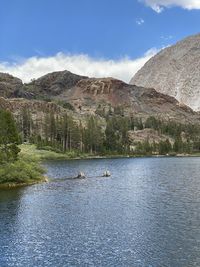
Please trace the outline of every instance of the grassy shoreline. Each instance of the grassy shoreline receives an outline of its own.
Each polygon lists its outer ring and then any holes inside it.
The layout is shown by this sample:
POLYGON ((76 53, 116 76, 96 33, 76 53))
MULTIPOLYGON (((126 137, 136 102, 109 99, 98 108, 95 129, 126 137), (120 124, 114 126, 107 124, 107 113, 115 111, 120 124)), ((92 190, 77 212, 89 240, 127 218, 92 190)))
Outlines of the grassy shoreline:
POLYGON ((31 185, 43 182, 47 182, 48 178, 45 175, 46 170, 42 167, 41 162, 42 161, 38 158, 30 155, 30 154, 25 156, 22 152, 21 154, 20 152, 18 160, 10 162, 5 162, 0 165, 0 189, 3 189, 20 187, 28 185, 31 185))
POLYGON ((35 145, 23 144, 19 146, 21 150, 18 161, 14 163, 8 163, 0 167, 0 189, 9 189, 31 185, 49 181, 48 180, 48 177, 45 176, 45 170, 41 166, 41 162, 47 160, 69 160, 92 159, 120 158, 152 157, 199 157, 200 153, 192 154, 187 154, 165 155, 116 155, 118 154, 112 155, 96 155, 98 156, 87 154, 80 154, 78 155, 74 152, 64 153, 66 154, 47 150, 41 150, 37 149, 35 145))
POLYGON ((19 146, 21 150, 20 155, 22 155, 24 157, 29 157, 34 158, 41 161, 48 160, 73 160, 88 159, 92 159, 111 158, 122 158, 129 157, 131 156, 125 155, 118 155, 120 154, 112 155, 98 155, 82 153, 77 153, 73 151, 72 152, 60 153, 43 149, 37 149, 35 145, 25 144, 23 144, 19 146))
POLYGON ((113 154, 101 155, 81 154, 77 155, 77 153, 73 152, 64 153, 60 153, 52 151, 41 149, 37 149, 35 145, 29 144, 24 144, 20 145, 21 152, 19 153, 24 157, 30 157, 36 159, 40 161, 49 160, 70 160, 91 159, 96 159, 117 158, 126 158, 147 157, 199 157, 200 153, 186 154, 182 154, 178 153, 178 154, 157 155, 148 154, 146 155, 129 155, 113 154))

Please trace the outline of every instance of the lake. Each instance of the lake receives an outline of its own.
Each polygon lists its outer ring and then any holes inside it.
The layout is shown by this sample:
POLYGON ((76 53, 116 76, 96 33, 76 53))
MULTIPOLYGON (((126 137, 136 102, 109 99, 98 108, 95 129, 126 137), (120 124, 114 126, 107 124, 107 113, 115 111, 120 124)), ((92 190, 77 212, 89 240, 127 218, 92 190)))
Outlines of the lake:
POLYGON ((50 266, 54 267, 77 266, 96 266, 171 267, 200 267, 200 158, 193 158, 139 158, 54 161, 44 163, 50 178, 50 183, 9 190, 0 190, 0 267, 10 266, 17 267, 40 267, 50 266), (77 175, 78 171, 82 171, 88 175, 88 179, 76 180, 71 180, 67 178, 77 175), (106 178, 98 177, 108 168, 113 176, 106 178))

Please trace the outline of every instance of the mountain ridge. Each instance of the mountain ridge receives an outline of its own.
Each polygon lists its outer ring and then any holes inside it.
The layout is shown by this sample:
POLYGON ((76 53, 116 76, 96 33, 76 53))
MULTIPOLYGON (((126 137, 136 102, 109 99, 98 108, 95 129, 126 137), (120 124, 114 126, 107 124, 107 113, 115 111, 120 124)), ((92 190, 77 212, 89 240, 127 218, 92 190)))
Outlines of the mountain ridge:
MULTIPOLYGON (((13 92, 9 91, 11 96, 16 98, 15 103, 22 103, 16 99, 23 98, 31 106, 29 101, 37 100, 40 101, 45 100, 44 102, 49 101, 68 109, 70 108, 73 112, 82 115, 80 116, 91 115, 96 115, 99 113, 108 113, 110 108, 113 111, 118 108, 123 109, 124 116, 138 116, 142 118, 145 118, 152 115, 169 121, 170 119, 182 122, 189 121, 199 122, 199 114, 195 112, 190 108, 185 105, 180 103, 173 97, 158 92, 152 88, 146 88, 128 84, 122 81, 112 78, 89 78, 85 76, 77 75, 67 71, 57 72, 50 73, 28 83, 24 84, 21 82, 17 88, 12 87, 13 92)), ((14 77, 10 80, 17 79, 17 78, 14 77)), ((0 92, 0 96, 4 97, 0 92)), ((7 74, 4 75, 7 79, 7 74)))
POLYGON ((197 35, 190 36, 180 41, 175 44, 162 50, 148 61, 134 76, 131 80, 129 84, 134 84, 138 86, 151 87, 162 93, 168 94, 176 98, 180 102, 185 104, 189 106, 196 111, 200 111, 200 91, 199 87, 200 83, 200 34, 195 34, 197 35))

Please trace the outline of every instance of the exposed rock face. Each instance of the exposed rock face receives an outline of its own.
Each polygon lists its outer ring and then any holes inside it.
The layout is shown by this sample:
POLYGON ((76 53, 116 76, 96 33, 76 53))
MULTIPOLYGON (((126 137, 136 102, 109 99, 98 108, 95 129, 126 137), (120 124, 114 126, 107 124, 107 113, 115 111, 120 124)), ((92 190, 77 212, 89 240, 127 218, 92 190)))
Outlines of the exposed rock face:
POLYGON ((98 104, 102 104, 114 106, 123 105, 128 105, 131 103, 128 95, 130 90, 130 86, 119 80, 111 78, 92 78, 88 79, 80 80, 75 87, 68 91, 65 91, 61 96, 62 99, 65 99, 70 102, 76 106, 78 102, 83 106, 92 105, 97 106, 98 104))
POLYGON ((180 102, 185 104, 197 111, 200 111, 200 34, 192 36, 185 39, 172 46, 165 49, 160 52, 155 56, 148 61, 144 66, 133 78, 130 83, 136 85, 150 88, 154 88, 158 91, 172 96, 176 98, 180 102))
POLYGON ((60 98, 69 102, 74 106, 77 112, 86 113, 94 113, 99 107, 102 109, 107 109, 110 107, 123 107, 125 115, 134 115, 146 118, 151 115, 165 119, 171 119, 184 122, 198 119, 199 115, 190 108, 183 104, 181 104, 173 97, 160 93, 153 89, 150 89, 127 84, 121 81, 112 78, 96 79, 88 79, 80 80, 73 89, 71 89, 60 95, 60 98))
POLYGON ((142 130, 130 131, 128 133, 130 142, 132 143, 143 142, 144 140, 148 140, 150 144, 153 144, 154 142, 158 144, 161 141, 165 141, 167 138, 172 145, 174 142, 174 140, 168 136, 167 135, 159 134, 158 131, 157 131, 153 129, 149 129, 147 128, 142 130))
POLYGON ((12 75, 5 73, 0 73, 0 96, 6 97, 15 97, 18 93, 18 92, 23 86, 23 84, 21 80, 17 78, 12 76, 12 75))

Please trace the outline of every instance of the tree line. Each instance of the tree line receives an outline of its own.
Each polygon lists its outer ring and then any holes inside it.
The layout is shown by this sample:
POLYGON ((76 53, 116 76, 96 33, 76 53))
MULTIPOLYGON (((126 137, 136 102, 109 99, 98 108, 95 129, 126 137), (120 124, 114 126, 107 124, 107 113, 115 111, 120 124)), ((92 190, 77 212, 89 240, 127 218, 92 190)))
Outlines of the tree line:
POLYGON ((130 117, 122 116, 118 109, 117 112, 105 117, 105 123, 102 124, 98 117, 99 116, 91 116, 83 121, 75 119, 68 113, 66 113, 59 115, 53 113, 45 114, 45 116, 38 121, 33 119, 29 109, 23 109, 17 119, 17 123, 22 142, 30 142, 36 144, 38 148, 50 149, 58 152, 77 151, 81 153, 102 154, 149 154, 156 153, 160 154, 175 153, 188 153, 200 151, 200 126, 192 124, 183 124, 173 121, 166 121, 150 116, 144 121, 140 118, 132 116, 130 117), (146 129, 147 128, 153 129, 157 131, 158 135, 165 135, 167 139, 163 141, 150 143, 148 138, 142 142, 134 142, 134 150, 129 138, 129 131, 134 131, 146 129), (170 138, 174 140, 174 143, 170 142, 170 138))

